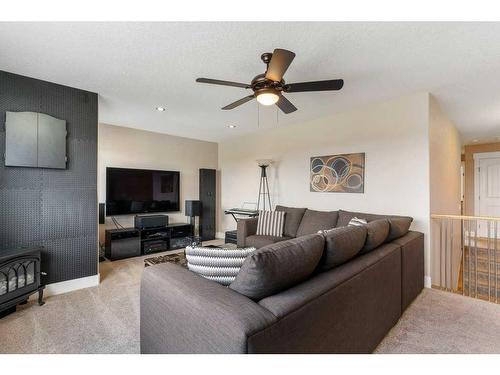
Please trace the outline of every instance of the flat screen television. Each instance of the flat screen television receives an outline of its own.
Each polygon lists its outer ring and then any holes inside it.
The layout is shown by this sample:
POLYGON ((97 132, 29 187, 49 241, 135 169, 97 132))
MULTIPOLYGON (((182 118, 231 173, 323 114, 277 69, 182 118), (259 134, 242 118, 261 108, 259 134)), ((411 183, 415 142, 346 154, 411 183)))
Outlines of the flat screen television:
POLYGON ((138 169, 117 168, 108 167, 106 170, 106 216, 146 213, 167 212, 179 211, 180 191, 179 187, 180 173, 177 171, 169 171, 138 169))

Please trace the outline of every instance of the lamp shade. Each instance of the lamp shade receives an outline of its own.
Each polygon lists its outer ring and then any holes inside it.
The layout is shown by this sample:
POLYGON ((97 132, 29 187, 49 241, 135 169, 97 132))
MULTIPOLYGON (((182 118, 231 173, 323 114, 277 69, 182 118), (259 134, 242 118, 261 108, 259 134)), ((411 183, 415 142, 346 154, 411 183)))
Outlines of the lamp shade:
POLYGON ((185 203, 185 216, 193 217, 202 215, 201 214, 201 202, 198 200, 186 200, 185 203))

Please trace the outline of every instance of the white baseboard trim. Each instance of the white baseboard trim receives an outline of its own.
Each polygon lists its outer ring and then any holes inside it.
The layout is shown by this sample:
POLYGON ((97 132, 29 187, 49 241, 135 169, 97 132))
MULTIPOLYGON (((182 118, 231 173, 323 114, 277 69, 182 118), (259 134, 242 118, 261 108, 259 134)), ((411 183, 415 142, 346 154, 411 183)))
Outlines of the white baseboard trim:
POLYGON ((429 276, 424 276, 424 287, 427 288, 431 288, 432 286, 431 277, 429 276))
POLYGON ((48 296, 61 294, 70 292, 75 290, 82 289, 90 287, 98 286, 100 281, 100 275, 99 274, 91 276, 75 279, 60 282, 51 284, 47 284, 44 291, 44 295, 48 296))

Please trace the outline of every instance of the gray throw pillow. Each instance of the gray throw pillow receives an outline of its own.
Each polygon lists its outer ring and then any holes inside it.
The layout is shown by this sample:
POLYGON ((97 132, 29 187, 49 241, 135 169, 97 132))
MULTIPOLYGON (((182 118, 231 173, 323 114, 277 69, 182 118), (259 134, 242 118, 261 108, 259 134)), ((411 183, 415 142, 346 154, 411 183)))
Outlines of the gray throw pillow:
POLYGON ((390 228, 388 238, 387 236, 386 242, 390 242, 400 237, 404 236, 408 232, 413 219, 414 218, 406 216, 388 215, 383 215, 339 210, 339 215, 336 227, 341 227, 349 225, 349 221, 355 217, 364 219, 368 222, 383 219, 388 219, 390 228))
POLYGON ((374 220, 363 226, 367 229, 367 234, 365 243, 363 247, 359 253, 364 254, 368 252, 373 250, 385 242, 389 234, 390 225, 388 219, 382 219, 378 220, 374 220))
POLYGON ((247 257, 234 281, 228 286, 233 290, 254 300, 258 300, 277 293, 293 286, 307 279, 315 270, 322 256, 325 241, 323 236, 318 234, 314 234, 272 244, 256 250, 247 257))
POLYGON ((400 218, 396 217, 392 217, 388 219, 390 225, 390 229, 388 237, 385 241, 390 242, 407 234, 413 219, 408 217, 409 218, 403 217, 400 218))
POLYGON ((296 237, 302 236, 310 234, 316 233, 320 230, 330 229, 336 227, 338 215, 338 211, 318 211, 307 209, 304 214, 299 227, 296 234, 296 237))
POLYGON ((304 214, 307 208, 296 208, 277 205, 275 208, 276 211, 285 211, 285 222, 283 234, 288 237, 296 237, 297 231, 304 214))
POLYGON ((325 250, 319 266, 320 271, 325 271, 342 264, 348 261, 358 254, 363 247, 367 236, 367 227, 363 225, 361 226, 352 226, 336 228, 322 232, 325 238, 325 250))

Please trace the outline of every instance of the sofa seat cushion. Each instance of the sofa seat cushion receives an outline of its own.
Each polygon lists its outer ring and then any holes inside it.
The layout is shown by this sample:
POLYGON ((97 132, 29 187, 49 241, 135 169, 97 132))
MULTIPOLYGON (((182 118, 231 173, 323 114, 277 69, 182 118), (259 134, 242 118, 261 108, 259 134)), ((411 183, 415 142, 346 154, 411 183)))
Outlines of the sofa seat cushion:
POLYGON ((338 211, 332 211, 328 212, 311 210, 307 209, 305 212, 296 234, 296 237, 302 236, 310 234, 316 233, 321 230, 335 228, 337 223, 338 215, 338 211))
POLYGON ((271 244, 282 241, 286 240, 291 239, 291 237, 281 236, 272 236, 256 235, 252 235, 247 237, 245 243, 247 247, 254 247, 258 249, 271 244))
POLYGON ((325 241, 323 236, 318 234, 313 234, 280 242, 266 246, 253 252, 247 257, 234 281, 228 286, 237 292, 255 300, 259 300, 291 287, 303 281, 312 275, 316 268, 322 256, 325 241))
POLYGON ((381 219, 372 221, 363 226, 367 229, 366 241, 364 245, 359 254, 364 254, 373 250, 383 244, 386 240, 389 234, 390 225, 388 219, 381 219))
POLYGON ((307 208, 296 208, 277 205, 275 208, 276 211, 285 211, 285 223, 283 232, 284 236, 292 237, 296 237, 299 226, 305 212, 307 208))
POLYGON ((367 228, 364 226, 348 226, 324 231, 320 232, 325 236, 325 250, 318 270, 325 271, 338 266, 348 261, 357 255, 363 247, 365 243, 367 235, 367 228))
POLYGON ((386 240, 388 242, 390 242, 397 238, 404 236, 408 232, 413 219, 414 218, 406 216, 386 215, 382 215, 366 213, 354 212, 349 211, 339 210, 338 215, 337 227, 343 227, 348 225, 351 219, 355 217, 367 220, 368 223, 375 220, 386 219, 389 221, 390 229, 389 234, 386 240))

